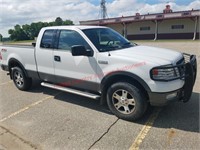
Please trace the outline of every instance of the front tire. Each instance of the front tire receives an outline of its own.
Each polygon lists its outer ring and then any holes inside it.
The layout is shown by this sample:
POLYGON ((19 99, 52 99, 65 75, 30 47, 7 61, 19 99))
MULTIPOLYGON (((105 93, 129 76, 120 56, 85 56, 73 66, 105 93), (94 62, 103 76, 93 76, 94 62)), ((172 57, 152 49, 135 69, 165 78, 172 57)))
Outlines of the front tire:
POLYGON ((12 78, 15 85, 19 90, 25 91, 29 90, 32 84, 32 79, 27 77, 26 76, 22 69, 18 67, 14 67, 13 69, 12 67, 12 78))
POLYGON ((137 119, 141 117, 145 112, 147 108, 147 102, 146 98, 142 93, 140 90, 140 89, 133 85, 126 82, 117 82, 119 83, 115 83, 108 89, 107 96, 107 102, 108 106, 112 113, 116 115, 117 117, 125 120, 132 121, 137 119))

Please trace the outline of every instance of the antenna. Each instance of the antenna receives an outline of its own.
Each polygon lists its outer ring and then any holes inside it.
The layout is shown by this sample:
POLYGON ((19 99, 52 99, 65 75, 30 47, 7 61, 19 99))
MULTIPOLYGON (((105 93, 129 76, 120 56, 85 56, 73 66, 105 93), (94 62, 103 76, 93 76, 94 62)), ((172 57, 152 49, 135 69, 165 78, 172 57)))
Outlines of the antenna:
POLYGON ((101 0, 100 7, 100 14, 102 19, 104 19, 108 17, 107 12, 106 4, 106 0, 101 0))

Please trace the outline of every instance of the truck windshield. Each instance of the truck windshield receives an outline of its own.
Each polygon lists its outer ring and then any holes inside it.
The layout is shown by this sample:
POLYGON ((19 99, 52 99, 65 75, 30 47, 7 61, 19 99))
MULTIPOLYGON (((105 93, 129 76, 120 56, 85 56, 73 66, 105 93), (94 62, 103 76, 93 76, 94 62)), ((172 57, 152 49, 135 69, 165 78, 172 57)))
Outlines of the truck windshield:
POLYGON ((85 34, 95 46, 99 51, 100 52, 104 52, 108 51, 117 50, 125 48, 133 47, 134 45, 131 43, 126 39, 118 33, 115 31, 111 29, 107 28, 95 28, 93 29, 86 29, 82 30, 85 34))

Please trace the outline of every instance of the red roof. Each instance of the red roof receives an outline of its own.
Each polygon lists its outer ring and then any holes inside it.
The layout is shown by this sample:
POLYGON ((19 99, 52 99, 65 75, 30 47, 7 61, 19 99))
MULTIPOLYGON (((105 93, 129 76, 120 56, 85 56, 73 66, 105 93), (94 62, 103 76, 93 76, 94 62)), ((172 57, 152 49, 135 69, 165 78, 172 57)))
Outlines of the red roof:
POLYGON ((163 13, 149 14, 143 15, 127 16, 112 18, 104 19, 92 20, 84 21, 80 21, 80 24, 83 25, 99 25, 114 24, 118 23, 135 22, 141 21, 156 20, 162 20, 173 19, 190 18, 198 16, 199 18, 200 14, 200 10, 191 10, 189 11, 180 11, 168 13, 163 13))

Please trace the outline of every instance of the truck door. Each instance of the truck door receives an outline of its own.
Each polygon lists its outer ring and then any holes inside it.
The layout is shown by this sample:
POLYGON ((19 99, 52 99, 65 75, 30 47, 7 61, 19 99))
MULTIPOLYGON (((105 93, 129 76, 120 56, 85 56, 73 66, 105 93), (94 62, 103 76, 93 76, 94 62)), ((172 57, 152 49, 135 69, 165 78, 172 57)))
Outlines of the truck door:
POLYGON ((83 89, 93 91, 97 91, 96 76, 95 78, 97 65, 96 59, 96 55, 95 52, 93 57, 83 56, 72 56, 71 49, 72 46, 77 45, 81 45, 86 47, 86 49, 92 49, 89 45, 81 35, 77 31, 71 30, 59 30, 57 49, 54 50, 54 54, 53 55, 54 59, 55 71, 56 80, 57 84, 64 86, 70 87, 74 87, 79 89, 83 89))
POLYGON ((55 82, 54 67, 53 46, 54 36, 55 36, 56 30, 48 29, 50 30, 45 30, 43 36, 42 34, 41 42, 36 42, 40 44, 37 44, 36 47, 36 59, 38 72, 41 79, 48 82, 55 82))

